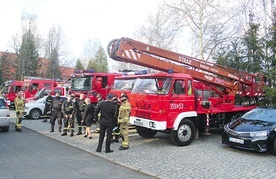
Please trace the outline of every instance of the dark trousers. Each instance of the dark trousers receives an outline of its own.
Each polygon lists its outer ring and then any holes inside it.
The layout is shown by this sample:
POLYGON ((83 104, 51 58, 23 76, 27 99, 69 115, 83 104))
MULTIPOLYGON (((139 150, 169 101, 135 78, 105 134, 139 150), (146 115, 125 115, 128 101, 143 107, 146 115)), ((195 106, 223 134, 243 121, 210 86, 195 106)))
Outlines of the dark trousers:
POLYGON ((58 122, 58 125, 61 129, 62 123, 62 112, 58 110, 54 110, 52 111, 51 126, 54 126, 55 124, 56 118, 58 122))
POLYGON ((98 145, 97 150, 101 151, 103 142, 105 136, 105 132, 107 133, 106 144, 105 148, 107 149, 105 150, 110 150, 111 141, 112 135, 112 127, 111 127, 104 125, 100 124, 100 132, 98 145))
POLYGON ((70 130, 74 131, 74 114, 71 118, 70 115, 71 114, 66 115, 69 117, 65 117, 64 115, 64 129, 65 133, 66 131, 72 129, 70 130))
POLYGON ((81 120, 82 121, 83 112, 77 112, 76 116, 77 120, 77 122, 79 130, 81 130, 82 127, 85 127, 85 122, 84 120, 82 124, 81 120))
POLYGON ((46 105, 45 106, 44 111, 44 115, 48 115, 47 112, 50 111, 50 106, 46 105))

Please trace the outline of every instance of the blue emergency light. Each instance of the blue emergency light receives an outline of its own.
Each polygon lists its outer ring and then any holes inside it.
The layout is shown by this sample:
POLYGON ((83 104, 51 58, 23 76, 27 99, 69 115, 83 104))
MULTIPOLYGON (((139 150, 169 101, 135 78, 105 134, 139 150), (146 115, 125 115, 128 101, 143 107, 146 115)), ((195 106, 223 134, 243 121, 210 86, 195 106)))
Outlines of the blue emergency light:
POLYGON ((75 70, 74 73, 95 73, 95 69, 88 69, 86 70, 75 70))

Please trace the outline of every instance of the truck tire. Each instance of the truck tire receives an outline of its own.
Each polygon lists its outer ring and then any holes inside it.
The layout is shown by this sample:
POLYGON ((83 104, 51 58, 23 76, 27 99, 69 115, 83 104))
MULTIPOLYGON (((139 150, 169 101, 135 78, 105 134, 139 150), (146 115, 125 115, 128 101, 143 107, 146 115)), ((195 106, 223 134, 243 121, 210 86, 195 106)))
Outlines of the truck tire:
POLYGON ((176 130, 171 130, 170 133, 170 140, 172 143, 173 144, 177 146, 186 146, 190 144, 193 140, 195 135, 195 127, 192 121, 191 121, 187 119, 183 119, 180 123, 178 129, 176 130))
POLYGON ((29 115, 31 119, 39 119, 42 113, 41 110, 37 109, 33 109, 31 110, 29 115))
POLYGON ((155 136, 157 132, 157 131, 149 129, 142 127, 140 127, 136 126, 136 130, 139 135, 144 138, 151 138, 155 136))
POLYGON ((274 155, 276 155, 276 139, 275 137, 274 142, 272 146, 271 154, 274 155))

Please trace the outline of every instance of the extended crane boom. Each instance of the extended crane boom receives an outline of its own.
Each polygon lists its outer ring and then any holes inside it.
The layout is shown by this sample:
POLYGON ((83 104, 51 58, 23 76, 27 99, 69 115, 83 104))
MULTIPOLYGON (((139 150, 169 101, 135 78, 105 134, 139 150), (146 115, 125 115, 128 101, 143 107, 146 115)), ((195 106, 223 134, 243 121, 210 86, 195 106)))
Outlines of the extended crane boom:
POLYGON ((213 63, 205 62, 201 60, 174 52, 163 49, 153 46, 128 38, 122 38, 120 39, 116 39, 110 42, 108 46, 108 51, 110 58, 119 61, 136 64, 142 66, 148 67, 153 69, 168 72, 166 71, 171 70, 177 73, 187 73, 194 77, 194 79, 201 81, 209 85, 216 91, 224 95, 228 95, 232 96, 238 93, 244 96, 248 96, 252 97, 257 96, 262 96, 263 94, 262 86, 264 86, 263 80, 263 76, 256 74, 251 74, 243 72, 238 71, 234 69, 229 68, 220 66, 213 63), (216 87, 224 87, 225 90, 222 91, 216 87), (257 84, 257 79, 259 81, 257 84))

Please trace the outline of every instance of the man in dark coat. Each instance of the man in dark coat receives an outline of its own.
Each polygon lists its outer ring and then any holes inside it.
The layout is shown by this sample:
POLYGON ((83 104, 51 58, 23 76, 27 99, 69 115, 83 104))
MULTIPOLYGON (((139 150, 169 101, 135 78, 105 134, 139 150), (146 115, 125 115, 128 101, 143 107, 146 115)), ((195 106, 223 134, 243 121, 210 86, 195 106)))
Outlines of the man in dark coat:
POLYGON ((67 100, 63 102, 62 107, 62 111, 64 119, 64 130, 61 136, 66 136, 68 131, 70 131, 70 136, 71 138, 74 134, 74 121, 76 110, 75 102, 72 101, 72 99, 71 95, 68 94, 67 96, 67 100))
POLYGON ((54 129, 56 118, 58 122, 58 131, 61 132, 62 124, 62 108, 63 100, 60 96, 60 94, 61 93, 57 92, 54 97, 51 104, 50 103, 51 118, 50 123, 51 121, 51 131, 49 132, 54 132, 54 129))
POLYGON ((51 94, 51 91, 49 91, 48 90, 47 95, 45 102, 44 115, 44 120, 41 122, 47 122, 47 116, 48 118, 51 113, 48 112, 51 112, 50 109, 51 104, 53 100, 53 98, 51 94))
MULTIPOLYGON (((82 119, 84 118, 82 118, 84 114, 84 112, 86 105, 84 98, 84 94, 80 94, 80 98, 75 101, 76 107, 76 114, 78 127, 78 131, 77 135, 81 135, 82 133, 82 127, 86 128, 85 127, 85 120, 82 119)), ((93 111, 94 113, 94 108, 93 111)), ((94 119, 94 116, 93 117, 94 119)))
POLYGON ((112 152, 114 151, 110 149, 112 134, 112 130, 116 121, 116 115, 117 109, 116 105, 112 102, 112 98, 115 97, 111 94, 108 94, 107 96, 107 100, 100 103, 99 106, 97 106, 95 113, 95 120, 97 121, 99 120, 100 127, 100 132, 98 146, 96 150, 97 152, 101 152, 103 142, 105 135, 106 132, 107 134, 106 143, 105 150, 106 148, 105 152, 108 153, 112 152), (98 114, 101 113, 100 119, 99 119, 98 118, 98 114))

